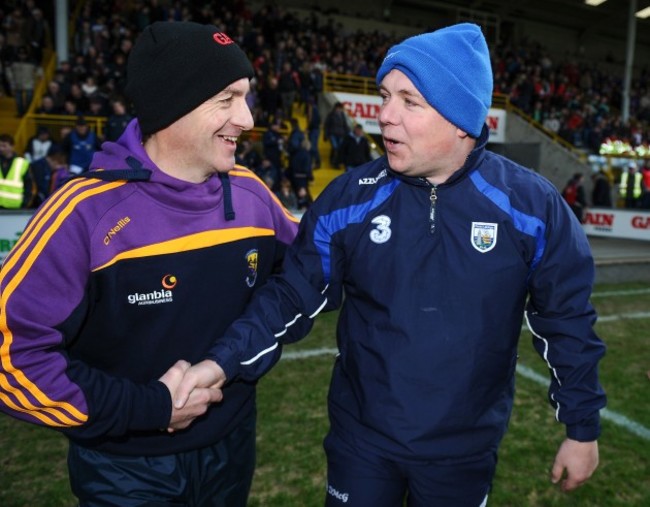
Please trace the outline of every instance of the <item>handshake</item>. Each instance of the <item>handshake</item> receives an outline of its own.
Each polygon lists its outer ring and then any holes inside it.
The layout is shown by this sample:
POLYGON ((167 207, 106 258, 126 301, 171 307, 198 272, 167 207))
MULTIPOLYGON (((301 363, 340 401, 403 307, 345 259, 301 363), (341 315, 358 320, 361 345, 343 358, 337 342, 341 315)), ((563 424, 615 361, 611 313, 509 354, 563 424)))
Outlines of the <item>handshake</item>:
POLYGON ((204 360, 192 366, 189 362, 180 359, 159 379, 169 390, 172 400, 172 412, 170 422, 167 431, 172 432, 186 428, 198 417, 204 414, 210 405, 221 401, 223 397, 221 388, 226 380, 224 371, 217 363, 211 360, 204 360))

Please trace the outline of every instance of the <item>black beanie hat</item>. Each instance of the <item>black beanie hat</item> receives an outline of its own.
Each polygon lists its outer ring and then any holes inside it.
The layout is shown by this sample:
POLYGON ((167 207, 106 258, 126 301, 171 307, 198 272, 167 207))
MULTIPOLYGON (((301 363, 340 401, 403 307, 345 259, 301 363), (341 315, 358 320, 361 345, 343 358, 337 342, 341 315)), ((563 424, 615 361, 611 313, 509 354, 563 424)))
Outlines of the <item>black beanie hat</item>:
POLYGON ((137 40, 129 56, 127 67, 126 95, 132 100, 142 133, 146 135, 156 132, 168 126, 226 88, 230 84, 242 78, 252 78, 254 74, 252 66, 246 55, 236 43, 213 25, 204 25, 192 22, 156 22, 147 26, 137 40))

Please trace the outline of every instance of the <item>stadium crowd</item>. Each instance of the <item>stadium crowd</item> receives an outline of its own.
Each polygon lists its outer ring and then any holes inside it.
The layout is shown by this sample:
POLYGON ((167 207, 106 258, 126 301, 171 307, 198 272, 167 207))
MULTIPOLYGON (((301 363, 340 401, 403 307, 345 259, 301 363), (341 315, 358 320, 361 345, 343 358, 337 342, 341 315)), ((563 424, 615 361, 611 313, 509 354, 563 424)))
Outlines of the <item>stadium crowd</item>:
MULTIPOLYGON (((301 18, 271 2, 254 8, 244 0, 198 3, 185 0, 121 0, 110 2, 86 0, 81 9, 74 28, 69 57, 59 64, 35 111, 44 114, 106 117, 104 139, 89 140, 84 146, 91 151, 103 140, 115 140, 133 115, 123 94, 127 58, 136 38, 148 24, 161 20, 189 20, 216 25, 235 40, 250 56, 256 73, 248 100, 257 126, 271 128, 275 123, 290 130, 293 106, 298 103, 310 120, 323 88, 324 72, 373 77, 388 47, 397 42, 395 35, 381 31, 348 30, 331 18, 314 13, 301 18)), ((508 96, 511 102, 552 132, 589 153, 598 153, 604 141, 618 139, 634 147, 650 145, 650 68, 646 63, 632 82, 629 122, 622 122, 620 111, 623 83, 622 74, 605 72, 597 63, 582 61, 571 55, 553 56, 538 41, 518 41, 516 45, 502 43, 491 48, 496 92, 508 96)), ((32 98, 35 83, 42 78, 41 58, 45 48, 52 48, 54 15, 52 3, 33 0, 16 0, 0 11, 0 94, 15 97, 18 115, 24 114, 32 98)), ((275 141, 284 155, 278 160, 263 152, 255 169, 263 178, 274 175, 270 184, 278 192, 282 186, 282 179, 291 164, 288 135, 279 135, 275 141), (269 163, 282 166, 268 169, 269 163)), ((319 114, 304 134, 311 141, 308 150, 312 159, 303 182, 312 178, 310 170, 321 166, 316 147, 322 124, 319 114)), ((74 134, 75 129, 66 129, 52 137, 65 138, 74 134)), ((67 140, 63 147, 76 145, 67 140)))

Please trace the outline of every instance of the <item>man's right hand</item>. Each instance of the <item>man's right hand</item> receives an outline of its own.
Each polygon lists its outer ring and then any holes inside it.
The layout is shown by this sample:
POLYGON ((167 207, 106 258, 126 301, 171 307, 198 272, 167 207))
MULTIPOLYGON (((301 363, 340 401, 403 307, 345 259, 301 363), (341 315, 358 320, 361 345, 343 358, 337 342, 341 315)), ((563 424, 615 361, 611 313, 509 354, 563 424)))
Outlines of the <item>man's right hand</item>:
MULTIPOLYGON (((173 403, 171 419, 167 430, 170 432, 186 428, 198 417, 204 414, 212 403, 220 402, 223 397, 222 390, 212 384, 208 387, 197 387, 183 394, 184 403, 179 406, 175 403, 173 403)), ((159 379, 169 390, 173 402, 177 400, 178 396, 177 391, 183 380, 186 373, 191 367, 190 363, 183 360, 179 360, 159 379)))
POLYGON ((214 360, 204 360, 184 370, 184 375, 176 391, 174 399, 174 404, 175 408, 180 410, 190 401, 192 393, 198 388, 207 388, 220 390, 226 380, 225 372, 214 360))

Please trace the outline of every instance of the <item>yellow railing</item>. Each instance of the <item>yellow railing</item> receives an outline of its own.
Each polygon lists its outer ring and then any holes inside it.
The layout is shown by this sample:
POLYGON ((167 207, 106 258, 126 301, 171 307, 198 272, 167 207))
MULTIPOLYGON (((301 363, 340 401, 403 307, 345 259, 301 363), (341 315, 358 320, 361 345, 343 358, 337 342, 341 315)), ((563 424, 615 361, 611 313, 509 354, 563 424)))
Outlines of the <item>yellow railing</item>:
POLYGON ((326 72, 324 75, 323 85, 326 92, 344 92, 371 95, 377 95, 377 87, 374 78, 370 78, 345 74, 330 73, 326 72))
MULTIPOLYGON (((25 126, 32 132, 36 131, 37 127, 42 126, 47 127, 50 131, 52 139, 59 143, 67 132, 74 128, 77 118, 76 116, 66 115, 38 114, 27 114, 24 122, 25 126)), ((106 117, 84 116, 89 126, 99 137, 103 137, 104 130, 106 121, 106 117)))

